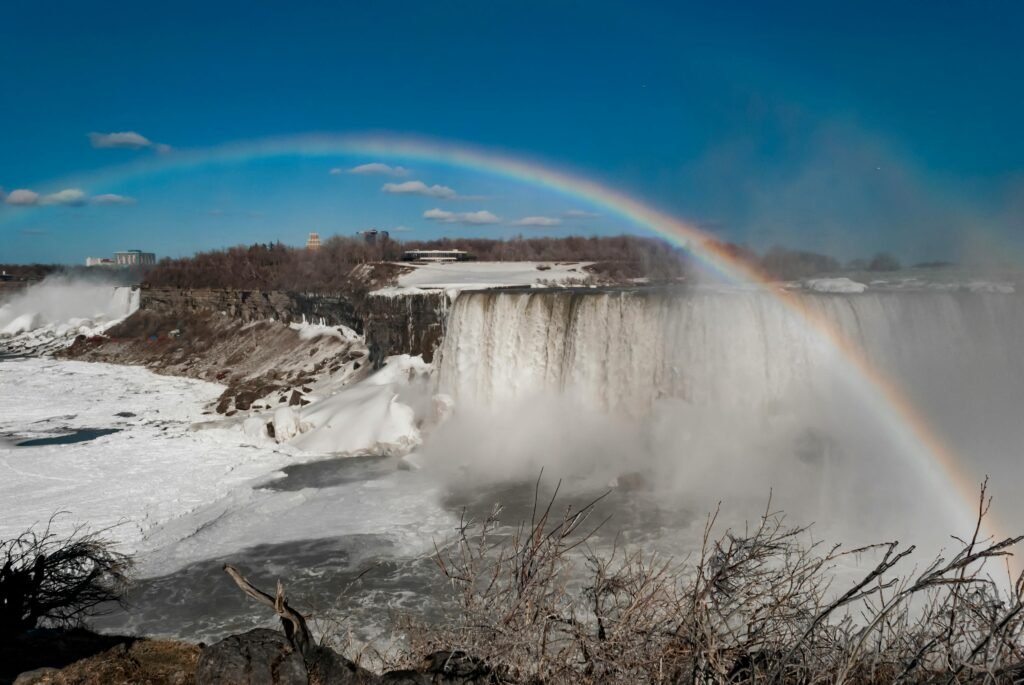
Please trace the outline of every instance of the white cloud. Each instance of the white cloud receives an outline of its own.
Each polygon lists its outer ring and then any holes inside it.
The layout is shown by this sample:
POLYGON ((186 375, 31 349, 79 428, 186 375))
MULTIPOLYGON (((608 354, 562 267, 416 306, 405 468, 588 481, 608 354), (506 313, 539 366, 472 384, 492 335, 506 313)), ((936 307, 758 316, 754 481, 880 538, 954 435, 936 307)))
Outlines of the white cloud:
POLYGON ((39 200, 39 196, 36 192, 26 189, 15 189, 6 196, 5 201, 7 204, 17 206, 32 206, 38 204, 39 200))
POLYGON ((93 147, 98 148, 129 148, 136 149, 149 147, 153 145, 151 141, 137 132, 131 131, 119 132, 103 133, 93 132, 88 134, 90 140, 93 147))
POLYGON ((0 199, 10 205, 19 206, 58 205, 76 207, 84 206, 89 203, 100 205, 133 204, 136 200, 130 197, 114 194, 102 194, 91 198, 81 189, 69 188, 52 193, 43 195, 28 189, 15 189, 5 197, 0 189, 0 199))
POLYGON ((94 148, 106 149, 110 148, 137 149, 151 148, 162 154, 170 152, 172 148, 168 145, 161 143, 155 143, 144 136, 134 131, 105 133, 92 132, 88 134, 91 143, 94 148))
POLYGON ((80 206, 86 203, 87 199, 86 195, 82 190, 72 188, 45 195, 39 198, 39 203, 46 205, 80 206))
POLYGON ((395 176, 403 177, 409 175, 409 170, 400 166, 392 166, 382 163, 377 162, 359 165, 346 170, 341 168, 337 168, 331 169, 330 173, 335 175, 347 172, 352 174, 369 175, 373 174, 395 176))
POLYGON ((403 226, 405 225, 401 225, 391 228, 389 232, 394 233, 413 232, 415 230, 414 228, 403 226))
POLYGON ((528 216, 512 222, 510 224, 514 226, 531 227, 547 227, 562 225, 562 219, 543 216, 528 216))
POLYGON ((457 197, 457 193, 450 187, 439 185, 428 186, 421 181, 409 181, 401 183, 386 183, 382 188, 383 192, 395 194, 409 194, 442 199, 453 199, 457 197))
POLYGON ((423 218, 444 223, 459 223, 473 225, 483 225, 499 223, 501 219, 489 211, 483 210, 472 212, 452 212, 435 208, 423 212, 423 218))
POLYGON ((102 194, 92 198, 92 203, 102 205, 135 204, 135 199, 130 197, 116 194, 102 194))
POLYGON ((574 210, 568 210, 563 213, 564 216, 568 218, 595 218, 601 215, 597 213, 584 210, 572 209, 574 210))

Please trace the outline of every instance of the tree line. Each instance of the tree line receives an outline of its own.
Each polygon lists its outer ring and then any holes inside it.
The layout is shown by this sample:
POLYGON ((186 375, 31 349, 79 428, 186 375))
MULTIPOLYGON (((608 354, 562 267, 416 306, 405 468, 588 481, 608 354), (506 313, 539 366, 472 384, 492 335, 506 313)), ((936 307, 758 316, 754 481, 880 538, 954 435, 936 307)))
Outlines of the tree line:
MULTIPOLYGON (((595 281, 604 283, 643 279, 658 282, 680 280, 695 270, 692 254, 686 250, 659 238, 630 235, 516 238, 506 240, 479 238, 398 241, 385 238, 371 243, 360 237, 335 236, 325 239, 318 250, 287 246, 280 242, 245 245, 200 252, 189 257, 161 259, 154 267, 115 270, 42 264, 0 266, 12 281, 35 281, 55 273, 89 277, 117 275, 119 281, 143 282, 153 287, 246 289, 297 291, 343 292, 367 286, 365 281, 349 277, 355 265, 399 261, 404 250, 463 250, 479 261, 593 262, 589 270, 595 281)), ((845 271, 894 271, 902 268, 898 259, 887 253, 843 263, 828 255, 776 246, 761 254, 744 245, 710 240, 708 244, 775 280, 794 280, 845 271)))

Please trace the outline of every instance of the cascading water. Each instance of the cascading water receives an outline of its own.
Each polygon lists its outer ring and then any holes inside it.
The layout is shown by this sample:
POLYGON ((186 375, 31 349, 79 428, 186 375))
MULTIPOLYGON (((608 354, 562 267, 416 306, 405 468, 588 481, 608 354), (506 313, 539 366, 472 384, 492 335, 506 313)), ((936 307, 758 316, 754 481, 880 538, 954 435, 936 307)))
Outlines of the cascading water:
MULTIPOLYGON (((476 454, 459 463, 460 474, 482 460, 485 475, 522 478, 561 457, 564 475, 645 470, 656 486, 722 497, 763 494, 773 487, 791 512, 795 501, 813 492, 817 506, 804 514, 820 519, 822 509, 842 509, 841 516, 869 527, 885 516, 916 516, 919 523, 936 522, 949 505, 898 507, 893 503, 907 496, 933 498, 937 493, 921 492, 925 466, 901 455, 880 399, 850 386, 849 360, 793 310, 765 291, 691 289, 464 292, 454 301, 439 359, 438 390, 453 397, 463 433, 475 427, 476 454)), ((1019 508, 1004 484, 1019 478, 1024 431, 1016 414, 1024 403, 1024 361, 1017 344, 1024 336, 1024 297, 1015 294, 936 291, 871 291, 860 294, 804 294, 801 303, 855 345, 872 366, 903 390, 964 460, 971 476, 994 475, 1003 510, 1019 508)), ((435 458, 462 451, 453 429, 436 437, 435 458)))
POLYGON ((140 292, 137 287, 123 286, 86 280, 76 280, 57 276, 30 286, 0 305, 0 351, 11 353, 48 353, 67 345, 78 335, 95 335, 137 310, 140 304, 140 292))
MULTIPOLYGON (((492 405, 552 389, 573 394, 597 409, 642 414, 658 399, 676 398, 695 405, 738 405, 767 406, 797 388, 820 385, 837 359, 835 350, 806 326, 806 321, 765 292, 691 292, 648 290, 644 291, 467 292, 456 298, 441 353, 439 388, 459 401, 492 405)), ((1024 332, 1024 299, 1016 295, 882 292, 859 295, 806 295, 804 305, 857 345, 872 363, 898 379, 928 380, 919 376, 974 377, 982 366, 1024 379, 1024 360, 1014 345, 1024 332)))

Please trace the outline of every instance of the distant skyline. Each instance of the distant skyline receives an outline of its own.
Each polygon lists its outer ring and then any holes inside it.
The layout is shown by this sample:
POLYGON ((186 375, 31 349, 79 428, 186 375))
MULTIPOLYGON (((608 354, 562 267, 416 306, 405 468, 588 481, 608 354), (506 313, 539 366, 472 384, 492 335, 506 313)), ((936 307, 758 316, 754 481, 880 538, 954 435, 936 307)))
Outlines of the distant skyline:
POLYGON ((0 20, 0 262, 81 262, 132 247, 171 257, 236 244, 275 241, 301 246, 309 232, 349 235, 374 226, 404 239, 471 236, 495 237, 643 232, 636 226, 548 189, 431 159, 285 155, 176 166, 174 156, 246 141, 321 133, 389 132, 464 143, 536 161, 594 179, 703 227, 714 236, 764 250, 775 243, 828 253, 846 259, 889 250, 909 262, 960 257, 1014 259, 1024 257, 1024 90, 1017 85, 1024 63, 1019 44, 1024 8, 1020 2, 991 2, 979 7, 948 3, 673 3, 579 2, 293 3, 282 5, 184 1, 158 7, 126 2, 11 3, 0 20), (167 159, 166 170, 129 177, 109 170, 167 159))

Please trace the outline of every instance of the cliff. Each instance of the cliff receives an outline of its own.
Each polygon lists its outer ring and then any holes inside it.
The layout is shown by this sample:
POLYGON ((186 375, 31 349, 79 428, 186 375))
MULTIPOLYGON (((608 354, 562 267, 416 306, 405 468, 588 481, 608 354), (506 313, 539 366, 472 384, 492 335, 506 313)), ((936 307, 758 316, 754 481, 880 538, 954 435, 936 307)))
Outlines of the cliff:
POLYGON ((422 355, 425 361, 431 361, 442 336, 449 302, 447 295, 439 291, 426 291, 396 296, 364 294, 350 295, 331 293, 292 293, 279 291, 151 288, 142 290, 140 310, 163 316, 189 316, 204 312, 222 312, 232 319, 244 322, 274 320, 285 323, 306 321, 331 326, 345 326, 365 337, 374 366, 378 366, 386 356, 397 354, 422 355))

